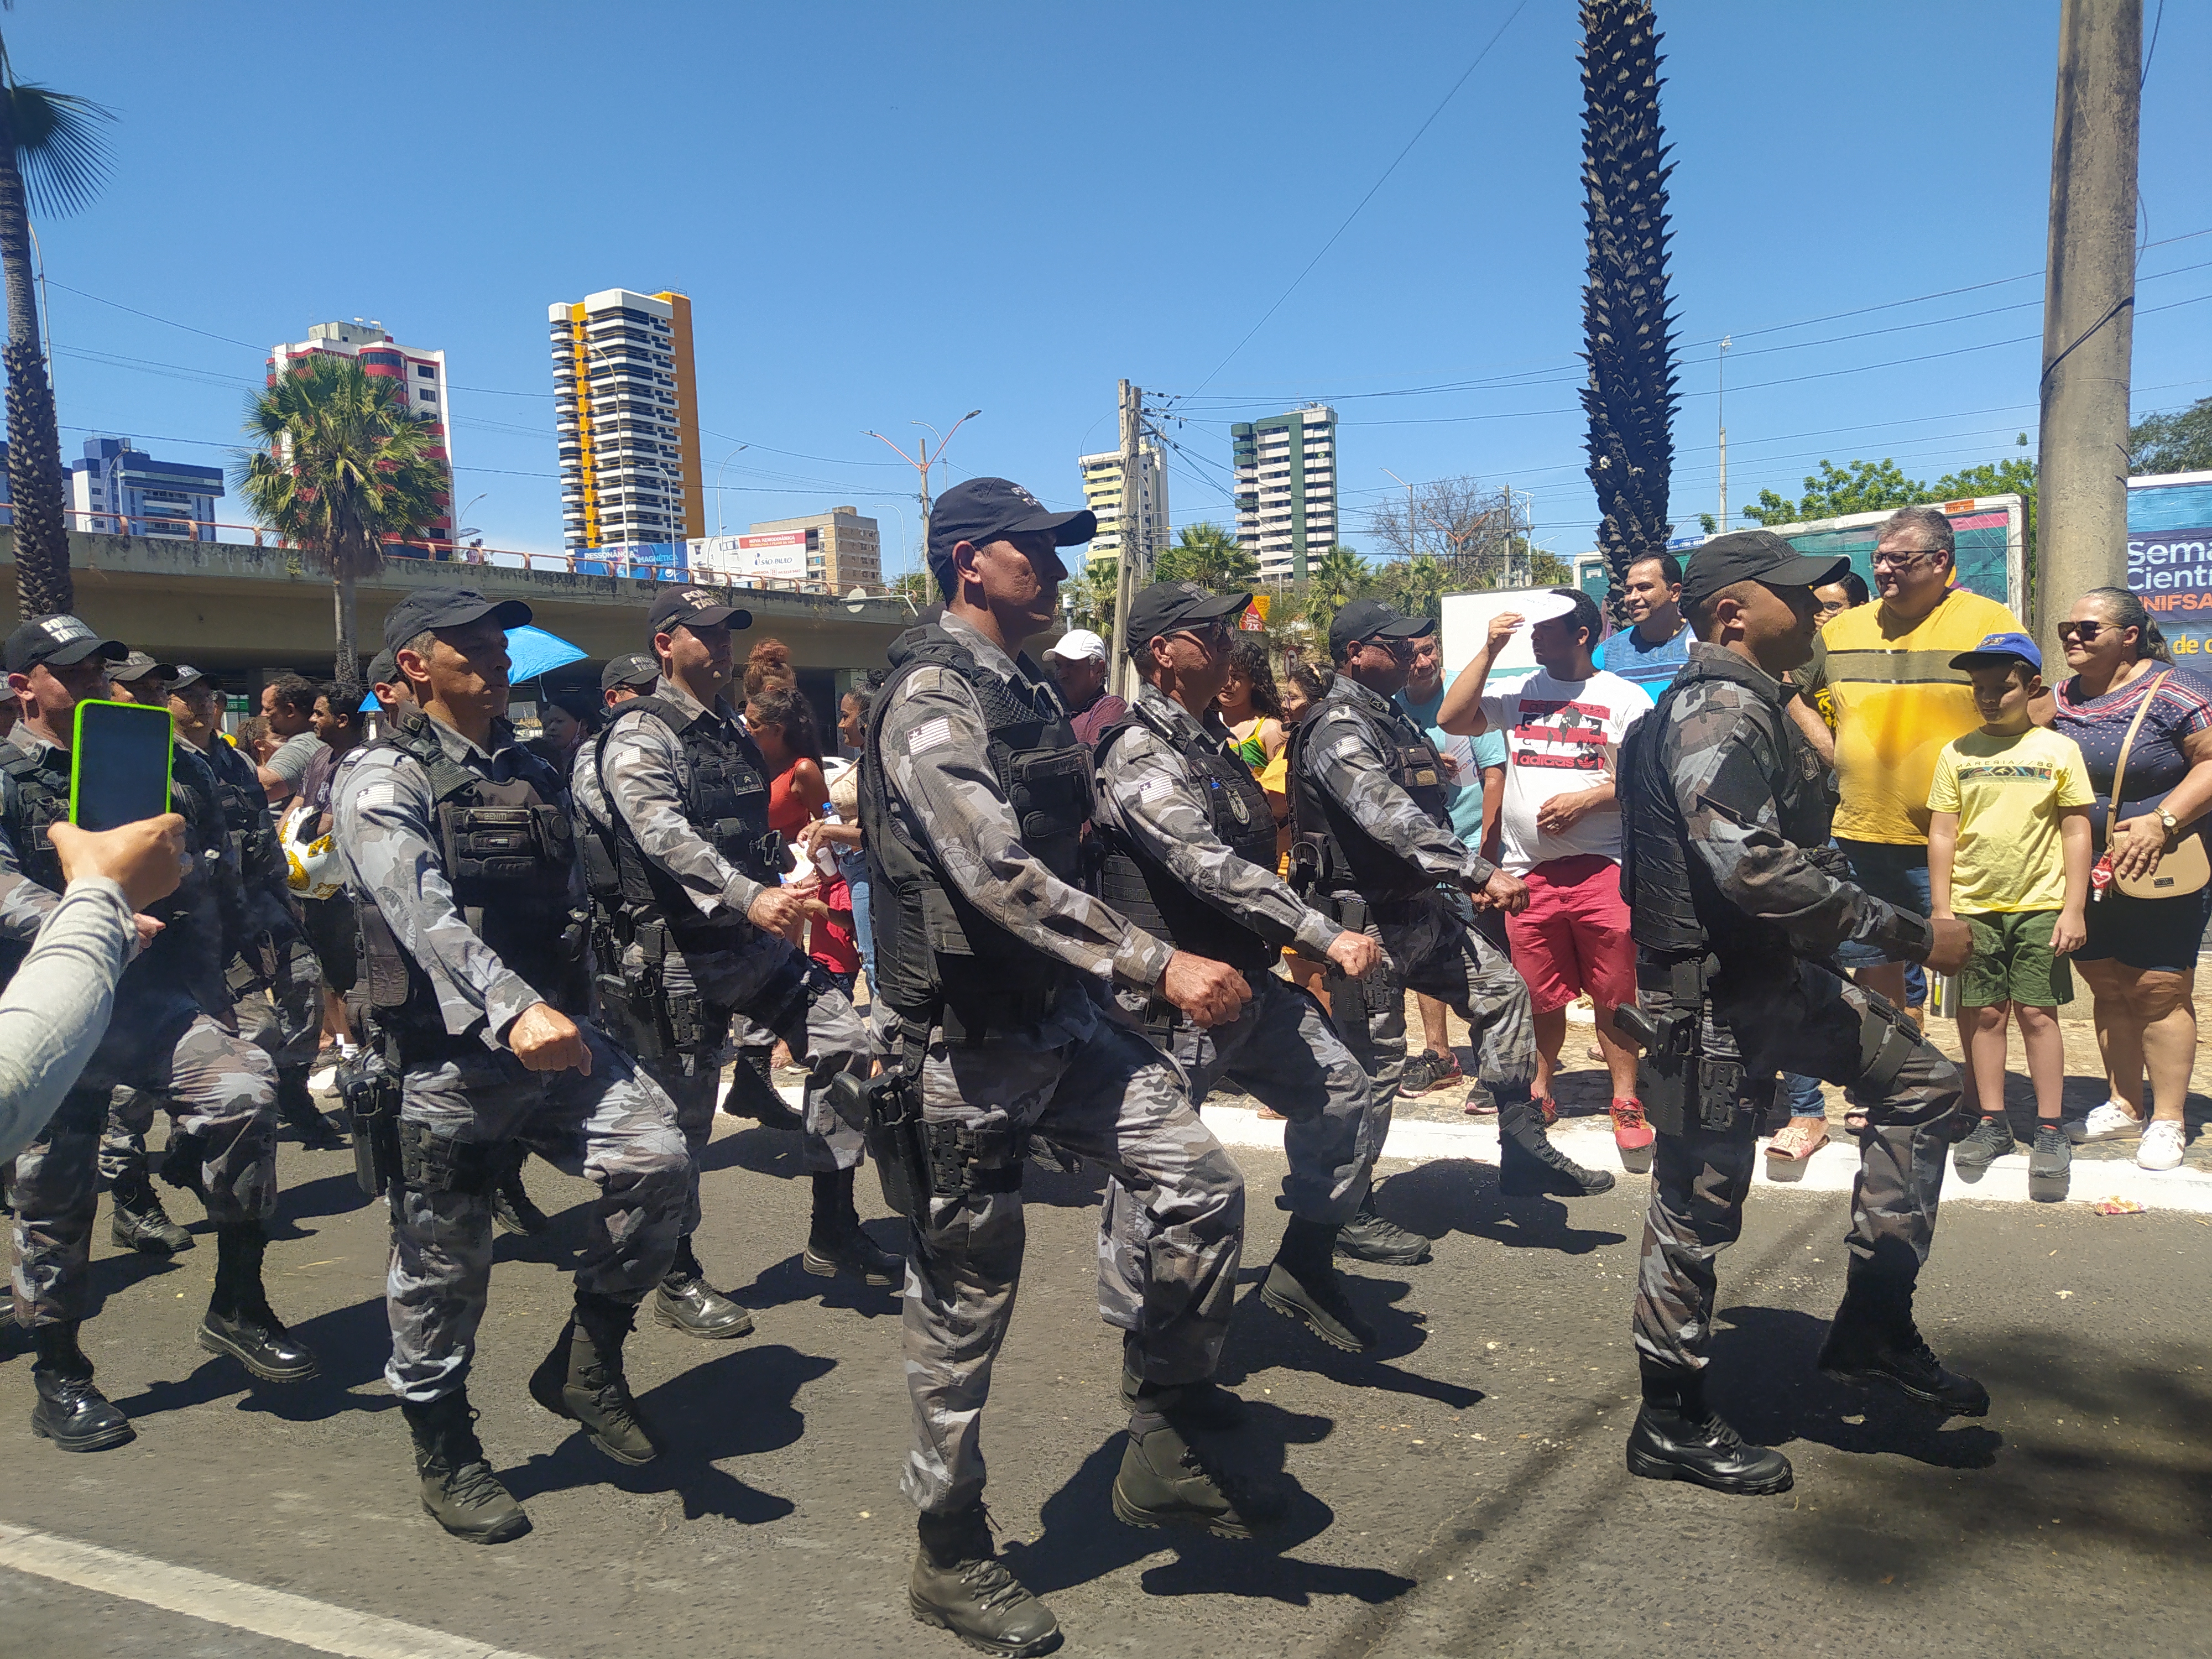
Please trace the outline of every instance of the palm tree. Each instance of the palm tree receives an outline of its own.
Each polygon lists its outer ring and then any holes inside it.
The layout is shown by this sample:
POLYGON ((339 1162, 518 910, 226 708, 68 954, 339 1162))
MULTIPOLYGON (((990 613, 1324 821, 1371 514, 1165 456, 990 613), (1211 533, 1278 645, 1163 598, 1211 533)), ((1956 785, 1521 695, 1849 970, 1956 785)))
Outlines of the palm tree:
POLYGON ((337 681, 348 687, 359 684, 355 585, 380 568, 385 544, 417 534, 439 513, 449 476, 443 463, 428 454, 435 441, 404 402, 404 386, 386 377, 371 376, 352 358, 319 353, 297 362, 248 401, 245 428, 259 446, 233 468, 233 479, 257 520, 299 548, 313 568, 331 574, 334 587, 337 681))
POLYGON ((1219 592, 1243 591, 1259 577, 1257 559, 1237 542, 1233 534, 1220 525, 1208 521, 1188 526, 1181 532, 1176 544, 1161 555, 1152 573, 1155 581, 1191 580, 1219 592))
POLYGON ((1659 113, 1658 39, 1650 0, 1582 0, 1588 274, 1585 297, 1589 472, 1602 513, 1597 538, 1612 574, 1611 594, 1618 605, 1629 565, 1663 551, 1669 534, 1668 497, 1672 462, 1671 420, 1676 401, 1667 268, 1667 161, 1659 113))
POLYGON ((108 161, 99 123, 114 119, 112 112, 87 100, 18 80, 0 40, 0 276, 4 278, 9 334, 0 359, 5 369, 8 471, 21 615, 30 617, 73 610, 74 594, 70 568, 57 410, 46 368, 34 295, 29 205, 52 217, 65 216, 89 204, 104 181, 108 161))
POLYGON ((1365 561, 1352 549, 1334 545, 1318 558, 1310 558, 1302 602, 1304 617, 1316 635, 1325 637, 1336 611, 1370 586, 1370 573, 1365 561))

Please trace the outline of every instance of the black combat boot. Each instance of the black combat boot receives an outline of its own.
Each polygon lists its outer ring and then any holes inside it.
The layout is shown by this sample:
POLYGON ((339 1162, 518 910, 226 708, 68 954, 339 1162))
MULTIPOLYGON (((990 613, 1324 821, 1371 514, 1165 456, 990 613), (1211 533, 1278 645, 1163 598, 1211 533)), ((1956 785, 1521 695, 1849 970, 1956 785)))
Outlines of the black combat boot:
POLYGON ((288 1330, 268 1304, 263 1281, 263 1261, 267 1238, 261 1221, 219 1224, 217 1231, 218 1257, 214 1291, 196 1340, 208 1352, 231 1355, 258 1377, 279 1383, 303 1381, 319 1376, 319 1366, 313 1352, 288 1330))
POLYGON ((532 1237, 543 1233, 550 1225, 548 1218, 531 1199, 522 1182, 522 1170, 529 1154, 527 1148, 518 1144, 510 1148, 490 1199, 495 1226, 508 1233, 532 1237))
POLYGON ((112 1184, 111 1237, 116 1246, 166 1257, 196 1247, 192 1235, 169 1217, 143 1173, 118 1177, 112 1184))
POLYGON ((1228 1431, 1242 1425, 1250 1414, 1243 1399, 1208 1378, 1182 1384, 1158 1384, 1145 1382, 1141 1376, 1141 1355, 1136 1336, 1125 1333, 1120 1395, 1125 1409, 1133 1414, 1148 1409, 1196 1429, 1228 1431))
POLYGON ((528 1387, 533 1399, 549 1413, 581 1424, 594 1447, 617 1462, 632 1466, 646 1464, 659 1455, 660 1449, 647 1430, 628 1386, 623 1362, 623 1345, 631 1328, 635 1308, 614 1298, 579 1290, 575 1294, 575 1311, 547 1357, 532 1374, 528 1387))
POLYGON ((813 1210, 809 1237, 801 1261, 805 1272, 818 1276, 831 1276, 841 1271, 859 1274, 871 1285, 891 1285, 902 1282, 905 1260, 878 1249, 861 1227, 854 1200, 854 1170, 849 1170, 813 1175, 813 1210))
POLYGON ((919 1547, 909 1588, 910 1607, 916 1620, 949 1631, 976 1650, 1017 1659, 1048 1653, 1060 1644, 1060 1627, 1051 1610, 1026 1589, 996 1556, 984 1507, 980 1502, 965 1510, 939 1516, 924 1511, 918 1518, 919 1547))
POLYGON ((771 1048, 746 1047, 739 1049, 730 1085, 720 1105, 723 1112, 732 1116, 754 1118, 767 1128, 796 1132, 805 1129, 805 1119, 785 1101, 774 1085, 771 1048))
POLYGON ((32 1430, 68 1452, 89 1452, 119 1445, 135 1438, 135 1431, 125 1415, 105 1398, 93 1382, 94 1368, 78 1345, 79 1322, 73 1321, 33 1328, 32 1333, 36 1355, 33 1373, 38 1399, 31 1417, 32 1430))
POLYGON ((413 1438, 423 1509, 451 1534, 471 1542, 495 1545, 520 1536, 532 1528, 526 1512, 493 1474, 472 1425, 476 1417, 463 1390, 458 1389, 426 1405, 402 1401, 402 1411, 413 1438))
POLYGON ((1431 1260, 1432 1248, 1429 1238, 1381 1218, 1376 1208, 1373 1190, 1370 1188, 1353 1218, 1335 1231, 1334 1254, 1349 1259, 1388 1265, 1420 1265, 1431 1260))
POLYGON ((1377 1334, 1352 1309, 1342 1277, 1331 1260, 1339 1230, 1332 1224, 1292 1218, 1260 1293, 1263 1305, 1304 1323, 1324 1340, 1348 1352, 1362 1352, 1374 1347, 1377 1334))
POLYGON ((1978 1417, 1987 1414, 1990 1402, 1987 1391, 1977 1380, 1950 1371, 1942 1364, 1918 1333, 1912 1314, 1913 1284, 1855 1257, 1850 1264, 1846 1292, 1818 1357, 1818 1368, 1832 1379, 1854 1386, 1883 1383, 1916 1401, 1952 1415, 1978 1417))
POLYGON ((755 1325, 749 1311, 708 1284, 694 1252, 691 1237, 688 1234, 678 1240, 675 1258, 653 1296, 654 1321, 694 1337, 708 1340, 734 1340, 751 1334, 755 1325))
POLYGON ((307 1067, 287 1067, 278 1070, 276 1080, 276 1103, 280 1117, 299 1133, 303 1147, 309 1151, 345 1150, 350 1142, 337 1130, 315 1103, 310 1089, 307 1067))
POLYGON ((1284 1519, 1289 1506, 1280 1493, 1261 1489, 1203 1455, 1166 1416, 1141 1407, 1129 1419, 1127 1448, 1110 1495, 1114 1514, 1124 1523, 1137 1527, 1191 1526, 1227 1537, 1245 1538, 1284 1519))
POLYGON ((1749 1444, 1703 1400, 1703 1372, 1674 1370, 1639 1356, 1644 1399, 1627 1443, 1626 1462, 1630 1473, 1645 1479, 1686 1481, 1729 1495, 1770 1495, 1790 1490, 1794 1479, 1790 1464, 1780 1452, 1749 1444))
POLYGON ((1519 1099, 1502 1099, 1499 1105, 1501 1193, 1507 1196, 1555 1195, 1568 1197, 1590 1196, 1610 1190, 1615 1183, 1611 1172, 1587 1169, 1573 1162, 1551 1143, 1545 1133, 1539 1106, 1525 1096, 1519 1099))

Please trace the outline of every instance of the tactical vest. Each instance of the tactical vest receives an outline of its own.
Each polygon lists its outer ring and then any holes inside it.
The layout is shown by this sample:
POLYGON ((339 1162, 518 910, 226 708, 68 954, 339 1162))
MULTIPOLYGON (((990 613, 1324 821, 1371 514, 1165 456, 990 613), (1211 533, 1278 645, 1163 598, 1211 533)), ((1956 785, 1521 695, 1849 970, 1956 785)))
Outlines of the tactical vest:
MULTIPOLYGON (((428 773, 433 796, 432 827, 440 865, 462 920, 512 970, 564 1012, 581 1012, 586 1000, 585 918, 571 906, 569 893, 574 848, 568 808, 551 767, 532 755, 520 775, 503 782, 483 778, 448 756, 426 716, 410 708, 376 747, 393 749, 416 761, 428 773)), ((399 942, 368 888, 356 890, 368 1001, 404 1050, 425 1039, 448 1036, 430 978, 399 942)))
MULTIPOLYGON (((1188 951, 1249 970, 1270 967, 1277 952, 1260 934, 1193 892, 1134 839, 1102 823, 1098 831, 1103 854, 1097 883, 1100 899, 1139 927, 1188 951)), ((1272 871, 1276 862, 1276 829, 1267 798, 1246 765, 1201 730, 1184 729, 1149 712, 1142 702, 1100 734, 1095 751, 1101 768, 1119 736, 1140 723, 1182 756, 1187 778, 1207 813, 1212 833, 1238 858, 1272 871)))
MULTIPOLYGON (((624 720, 644 710, 668 726, 682 749, 689 781, 681 804, 682 814, 722 859, 745 875, 769 886, 781 884, 786 845, 769 821, 769 788, 763 757, 750 737, 720 720, 709 720, 665 698, 647 696, 622 705, 616 719, 624 720)), ((605 750, 617 722, 611 720, 598 737, 592 762, 602 796, 608 799, 605 824, 579 811, 578 822, 595 924, 624 945, 652 921, 663 923, 679 946, 727 946, 740 919, 711 921, 702 915, 683 884, 645 856, 629 823, 613 807, 604 770, 605 750)))
MULTIPOLYGON (((891 675, 872 704, 860 782, 860 814, 872 885, 871 906, 879 990, 890 1007, 908 1019, 978 1041, 989 1031, 1026 1028, 1040 1022, 1074 984, 1073 969, 983 916, 945 879, 934 855, 905 823, 908 806, 893 811, 880 744, 882 723, 908 674, 927 664, 962 678, 976 697, 988 732, 986 757, 1018 823, 1024 848, 1064 883, 1080 886, 1086 830, 1093 807, 1091 758, 1054 697, 982 668, 955 636, 933 623, 903 633, 890 647, 891 675)), ((1036 679, 1037 671, 1023 658, 1023 670, 1036 679)))
POLYGON ((212 734, 207 760, 215 780, 217 800, 243 880, 250 887, 285 886, 288 866, 278 843, 266 793, 252 763, 217 734, 212 734))
MULTIPOLYGON (((1690 832, 1667 771, 1661 735, 1671 727, 1676 700, 1692 686, 1720 681, 1743 683, 1742 677, 1693 656, 1647 715, 1632 728, 1621 746, 1618 771, 1623 839, 1620 885, 1630 909, 1632 938, 1644 950, 1668 956, 1702 955, 1712 947, 1711 932, 1703 916, 1741 918, 1742 914, 1719 890, 1702 860, 1692 854, 1690 832)), ((1832 816, 1822 767, 1785 712, 1754 691, 1742 698, 1744 718, 1763 726, 1769 752, 1778 758, 1774 775, 1765 780, 1777 805, 1780 836, 1800 848, 1820 848, 1828 840, 1832 816)), ((1777 924, 1761 924, 1786 953, 1786 933, 1777 924)))
POLYGON ((1304 749, 1324 714, 1350 710, 1366 725, 1382 756, 1389 776, 1438 827, 1449 830, 1449 791, 1440 756, 1424 732, 1392 706, 1378 713, 1348 695, 1346 683, 1333 689, 1323 706, 1293 729, 1288 761, 1294 835, 1293 859, 1302 882, 1321 894, 1355 891, 1370 902, 1408 899, 1436 888, 1436 878, 1395 849, 1370 836, 1348 811, 1315 783, 1304 765, 1304 749))

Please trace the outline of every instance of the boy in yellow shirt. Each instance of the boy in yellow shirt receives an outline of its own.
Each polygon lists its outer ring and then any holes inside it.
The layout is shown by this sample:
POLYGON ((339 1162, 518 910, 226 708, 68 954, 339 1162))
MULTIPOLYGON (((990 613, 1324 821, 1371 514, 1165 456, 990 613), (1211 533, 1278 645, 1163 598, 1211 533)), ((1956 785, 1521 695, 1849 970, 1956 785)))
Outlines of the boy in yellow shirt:
POLYGON ((1928 798, 1930 886, 1935 917, 1964 919, 1973 934, 1974 953, 1961 974, 1960 1039, 1969 1053, 1983 1121, 1954 1150, 1954 1165, 1962 1179, 1975 1181, 2015 1145, 2003 1103, 2008 1017, 2019 1023, 2039 1119, 2029 1157, 2030 1196, 2053 1202, 2067 1195, 2071 1147, 2059 1123, 2064 1053, 2054 1009, 2074 995, 2065 957, 2082 945, 2092 856, 2088 811, 2094 799, 2082 755, 2074 740, 2031 723, 2028 705, 2042 693, 2040 651, 2024 633, 1997 633, 1950 662, 1970 674, 1981 727, 1944 745, 1937 759, 1928 798))

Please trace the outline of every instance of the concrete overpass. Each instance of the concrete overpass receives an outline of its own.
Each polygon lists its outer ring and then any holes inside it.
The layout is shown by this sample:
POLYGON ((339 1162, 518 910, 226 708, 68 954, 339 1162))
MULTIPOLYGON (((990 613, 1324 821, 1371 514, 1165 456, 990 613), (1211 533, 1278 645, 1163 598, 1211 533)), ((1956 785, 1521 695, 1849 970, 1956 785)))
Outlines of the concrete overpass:
MULTIPOLYGON (((234 690, 248 689, 283 668, 326 679, 331 675, 335 639, 333 589, 327 578, 303 572, 296 552, 283 548, 72 532, 70 540, 78 611, 93 625, 164 661, 188 662, 216 675, 234 690)), ((612 656, 649 648, 646 619, 659 585, 649 580, 396 558, 358 588, 358 612, 363 663, 380 647, 383 617, 407 593, 426 587, 474 587, 491 599, 521 599, 532 606, 537 624, 583 647, 592 659, 562 673, 562 679, 594 679, 599 667, 612 656)), ((848 601, 822 595, 739 586, 729 591, 755 617, 750 635, 738 636, 740 661, 750 640, 772 636, 786 641, 816 702, 884 660, 886 647, 912 619, 903 602, 885 599, 848 601)), ((0 631, 19 623, 12 531, 0 527, 0 631)))

